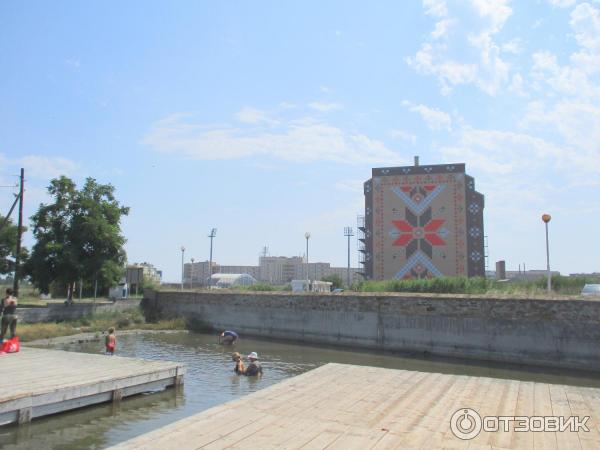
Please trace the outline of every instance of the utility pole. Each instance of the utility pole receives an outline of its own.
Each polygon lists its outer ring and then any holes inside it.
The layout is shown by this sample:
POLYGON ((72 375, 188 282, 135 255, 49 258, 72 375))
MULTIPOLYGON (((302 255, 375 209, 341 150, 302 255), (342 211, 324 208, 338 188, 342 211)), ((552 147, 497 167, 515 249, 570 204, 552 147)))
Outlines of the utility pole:
POLYGON ((184 288, 184 257, 185 247, 183 246, 181 246, 181 288, 182 292, 184 288))
POLYGON ((209 269, 209 273, 208 288, 211 289, 212 275, 212 265, 213 245, 213 240, 216 235, 217 229, 218 228, 212 228, 210 233, 208 236, 210 239, 210 250, 209 269))
POLYGON ((193 289, 193 282, 194 264, 194 258, 191 258, 191 262, 190 279, 190 289, 194 290, 193 289))
MULTIPOLYGON (((309 239, 311 236, 312 235, 308 232, 305 233, 306 243, 306 271, 307 281, 310 285, 309 276, 309 252, 308 254, 309 246, 309 239)), ((310 288, 307 289, 310 290, 310 288)))
POLYGON ((351 285, 350 278, 350 238, 354 235, 352 227, 344 227, 344 234, 347 238, 348 243, 347 256, 347 286, 349 289, 351 285))
POLYGON ((15 271, 14 276, 13 287, 14 295, 18 296, 19 285, 20 269, 20 257, 21 249, 22 233, 23 229, 22 225, 23 213, 24 182, 24 168, 21 168, 20 175, 19 209, 18 223, 17 234, 16 253, 15 260, 15 271))

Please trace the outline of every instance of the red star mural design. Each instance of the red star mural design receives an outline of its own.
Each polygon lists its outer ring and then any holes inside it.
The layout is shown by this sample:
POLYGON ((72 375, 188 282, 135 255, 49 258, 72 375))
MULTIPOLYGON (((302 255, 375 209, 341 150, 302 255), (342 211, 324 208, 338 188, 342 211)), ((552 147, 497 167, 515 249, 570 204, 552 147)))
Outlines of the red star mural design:
POLYGON ((432 246, 442 246, 447 244, 438 233, 445 221, 444 219, 432 218, 431 208, 427 208, 422 215, 417 216, 406 208, 406 220, 394 220, 392 222, 396 229, 394 234, 397 236, 392 245, 406 247, 407 259, 418 249, 420 249, 431 258, 432 256, 432 246))

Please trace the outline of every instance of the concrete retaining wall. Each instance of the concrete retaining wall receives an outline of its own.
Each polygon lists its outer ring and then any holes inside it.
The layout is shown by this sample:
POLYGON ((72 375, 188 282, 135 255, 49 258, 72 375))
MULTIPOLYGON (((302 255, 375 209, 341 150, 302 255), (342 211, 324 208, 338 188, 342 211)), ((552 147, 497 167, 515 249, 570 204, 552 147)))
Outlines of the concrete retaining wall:
POLYGON ((154 291, 147 290, 142 305, 147 315, 162 318, 183 316, 199 324, 219 330, 232 329, 246 335, 366 348, 400 351, 417 351, 440 355, 549 366, 600 370, 600 302, 581 300, 543 300, 476 298, 465 296, 431 296, 415 294, 383 295, 352 295, 263 293, 199 292, 154 291))
POLYGON ((19 322, 27 323, 50 322, 79 319, 95 312, 116 311, 120 311, 139 306, 141 300, 137 299, 131 300, 120 300, 114 303, 76 303, 67 307, 62 303, 51 303, 44 307, 17 307, 17 314, 19 318, 19 322))

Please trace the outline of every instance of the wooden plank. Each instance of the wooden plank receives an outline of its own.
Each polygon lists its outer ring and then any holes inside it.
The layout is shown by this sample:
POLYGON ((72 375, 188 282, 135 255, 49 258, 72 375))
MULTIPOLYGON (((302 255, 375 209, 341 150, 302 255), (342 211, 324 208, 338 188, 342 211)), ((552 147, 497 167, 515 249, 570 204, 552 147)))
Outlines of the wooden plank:
MULTIPOLYGON (((560 385, 549 385, 549 389, 553 415, 555 416, 567 418, 574 415, 570 407, 567 397, 565 387, 560 385)), ((556 438, 558 449, 575 450, 581 450, 581 443, 577 432, 572 432, 567 430, 567 431, 556 433, 556 438)))
MULTIPOLYGON (((533 416, 553 416, 552 404, 550 396, 549 384, 539 383, 534 383, 534 407, 533 416)), ((558 448, 556 433, 552 432, 543 431, 541 432, 534 432, 534 448, 537 450, 554 450, 558 448)))
POLYGON ((600 442, 595 432, 584 436, 574 434, 557 436, 558 433, 517 433, 513 430, 483 433, 473 440, 461 440, 450 432, 450 416, 462 408, 472 408, 482 416, 585 415, 600 417, 600 389, 582 388, 509 380, 331 364, 212 409, 203 412, 116 446, 112 449, 164 449, 183 450, 201 448, 226 449, 393 449, 397 448, 500 449, 540 448, 592 448, 600 442))
POLYGON ((178 376, 182 376, 185 371, 183 366, 177 363, 89 354, 23 347, 19 353, 0 356, 0 379, 12 379, 14 383, 0 385, 0 425, 29 419, 115 399, 114 391, 120 393, 121 397, 162 388, 174 384, 178 376))
MULTIPOLYGON (((516 416, 533 416, 535 399, 534 398, 534 382, 520 382, 515 413, 516 416)), ((526 432, 515 432, 513 439, 513 447, 517 449, 532 450, 534 449, 534 433, 526 432)))

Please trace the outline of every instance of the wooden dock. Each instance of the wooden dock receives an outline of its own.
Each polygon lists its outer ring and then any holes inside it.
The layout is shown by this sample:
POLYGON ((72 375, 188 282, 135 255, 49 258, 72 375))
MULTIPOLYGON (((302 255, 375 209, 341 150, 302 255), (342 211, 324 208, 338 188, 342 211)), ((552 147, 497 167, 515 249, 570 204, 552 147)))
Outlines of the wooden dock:
POLYGON ((208 410, 118 445, 114 449, 260 449, 346 449, 441 448, 470 449, 600 449, 600 389, 500 379, 397 370, 336 364, 329 364, 236 400, 208 410), (491 432, 482 431, 472 440, 461 440, 451 432, 450 422, 454 413, 463 408, 472 408, 482 417, 491 416, 590 416, 586 423, 589 432, 519 432, 514 430, 491 432))
POLYGON ((168 386, 182 383, 184 368, 182 364, 162 361, 144 360, 114 356, 99 355, 22 347, 19 353, 0 356, 0 425, 12 423, 25 423, 34 418, 107 401, 117 401, 124 397, 144 392, 159 390, 168 386))

